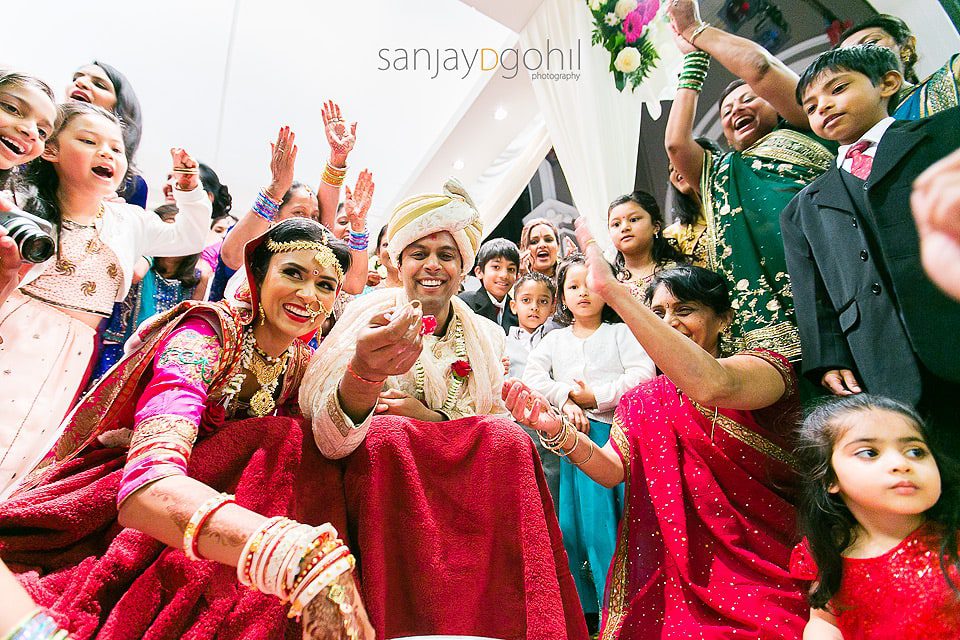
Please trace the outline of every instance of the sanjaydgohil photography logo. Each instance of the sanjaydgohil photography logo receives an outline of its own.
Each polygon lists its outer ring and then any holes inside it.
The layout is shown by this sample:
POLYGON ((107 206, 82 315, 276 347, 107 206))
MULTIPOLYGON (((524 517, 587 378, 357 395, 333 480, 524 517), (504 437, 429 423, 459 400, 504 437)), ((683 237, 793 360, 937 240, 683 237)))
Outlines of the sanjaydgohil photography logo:
POLYGON ((466 49, 460 48, 431 49, 423 48, 381 48, 378 52, 379 61, 377 70, 387 72, 409 72, 422 73, 435 80, 440 74, 458 74, 462 80, 473 72, 487 73, 499 71, 504 79, 513 79, 522 70, 529 71, 532 80, 576 81, 580 78, 581 42, 578 37, 576 46, 565 49, 552 47, 548 38, 546 52, 536 48, 509 48, 498 50, 491 48, 466 49))

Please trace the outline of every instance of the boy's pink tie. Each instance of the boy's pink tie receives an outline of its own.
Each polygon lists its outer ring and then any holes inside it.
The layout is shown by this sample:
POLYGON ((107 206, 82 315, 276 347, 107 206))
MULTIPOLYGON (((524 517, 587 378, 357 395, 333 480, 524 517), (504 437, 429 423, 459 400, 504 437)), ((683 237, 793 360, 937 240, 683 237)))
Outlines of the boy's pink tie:
POLYGON ((863 180, 867 179, 871 171, 873 158, 870 156, 865 155, 865 151, 870 148, 872 143, 866 140, 862 140, 849 147, 846 154, 846 158, 850 158, 852 162, 850 172, 855 176, 863 180))

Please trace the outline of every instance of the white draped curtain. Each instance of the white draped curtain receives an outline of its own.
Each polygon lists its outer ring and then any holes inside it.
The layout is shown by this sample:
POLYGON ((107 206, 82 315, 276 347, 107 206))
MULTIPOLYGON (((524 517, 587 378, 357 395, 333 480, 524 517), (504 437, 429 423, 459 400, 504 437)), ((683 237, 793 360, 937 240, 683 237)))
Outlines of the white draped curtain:
POLYGON ((571 48, 582 53, 579 80, 533 80, 534 92, 559 161, 579 212, 589 221, 594 234, 602 245, 609 245, 606 223, 607 204, 616 196, 632 191, 635 179, 642 104, 647 103, 650 114, 659 117, 659 100, 672 95, 682 58, 670 39, 669 26, 660 16, 651 26, 653 39, 662 60, 642 85, 634 91, 617 92, 609 66, 609 53, 599 46, 591 46, 592 17, 584 0, 545 0, 519 36, 523 49, 571 48))

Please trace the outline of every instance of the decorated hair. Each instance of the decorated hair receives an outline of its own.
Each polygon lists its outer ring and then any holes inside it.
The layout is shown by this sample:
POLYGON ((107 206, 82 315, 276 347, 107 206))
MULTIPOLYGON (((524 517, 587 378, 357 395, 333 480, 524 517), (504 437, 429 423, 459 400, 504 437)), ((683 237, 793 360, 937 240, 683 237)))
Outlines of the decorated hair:
MULTIPOLYGON (((613 200, 608 207, 608 220, 610 214, 615 207, 630 202, 635 203, 648 213, 654 226, 658 228, 654 236, 652 246, 652 255, 655 265, 655 269, 666 263, 675 262, 688 262, 688 257, 680 251, 674 241, 665 237, 662 232, 666 225, 664 217, 654 196, 642 190, 637 190, 628 194, 622 195, 613 200)), ((613 268, 619 280, 627 281, 631 279, 632 275, 626 267, 626 261, 621 251, 617 250, 613 268)))
POLYGON ((901 61, 903 65, 903 73, 905 80, 913 84, 918 84, 919 80, 914 67, 918 59, 916 51, 912 48, 905 52, 903 48, 914 34, 903 20, 888 14, 878 14, 844 31, 839 38, 841 43, 855 33, 862 30, 873 28, 879 28, 889 35, 901 49, 901 61))
POLYGON ((328 260, 338 271, 342 287, 343 276, 349 269, 351 262, 350 252, 346 244, 334 238, 330 232, 318 222, 304 218, 295 217, 283 221, 275 225, 267 234, 266 238, 250 255, 250 271, 258 288, 262 283, 266 275, 270 259, 277 253, 302 249, 309 249, 319 253, 321 264, 327 265, 328 260))
MULTIPOLYGON (((586 265, 584 253, 575 253, 561 260, 557 268, 556 307, 554 315, 554 320, 563 327, 570 326, 574 320, 573 314, 565 304, 564 295, 564 287, 566 278, 569 271, 574 265, 586 265)), ((608 323, 618 323, 623 321, 613 308, 604 303, 601 315, 601 322, 608 323)))
MULTIPOLYGON (((882 410, 897 414, 916 426, 929 447, 930 443, 927 427, 914 409, 898 401, 884 397, 862 393, 854 395, 828 399, 815 406, 799 428, 797 453, 802 464, 801 475, 803 482, 799 512, 800 532, 807 537, 811 553, 819 573, 809 598, 812 607, 823 609, 839 589, 842 576, 842 553, 855 541, 858 523, 840 496, 829 491, 837 479, 831 464, 834 448, 845 432, 844 419, 854 414, 875 410, 882 410)), ((956 590, 957 586, 950 581, 947 569, 951 563, 959 570, 957 535, 960 524, 960 470, 956 462, 940 454, 931 445, 930 450, 940 471, 942 492, 936 504, 924 514, 927 519, 941 524, 940 565, 951 586, 956 590)))

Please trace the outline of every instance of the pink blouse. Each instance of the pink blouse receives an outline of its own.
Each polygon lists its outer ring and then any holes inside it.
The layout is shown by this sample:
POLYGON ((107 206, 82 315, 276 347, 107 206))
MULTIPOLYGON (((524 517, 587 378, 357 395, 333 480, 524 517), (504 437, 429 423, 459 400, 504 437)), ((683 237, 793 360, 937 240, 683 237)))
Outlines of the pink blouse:
POLYGON ((134 431, 118 495, 118 505, 139 488, 168 476, 186 474, 187 465, 208 399, 208 390, 222 352, 220 341, 214 328, 203 319, 194 317, 186 320, 159 345, 153 364, 153 376, 137 404, 134 431))

